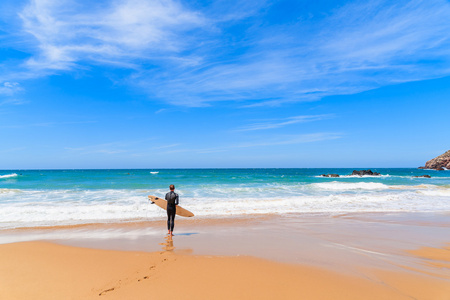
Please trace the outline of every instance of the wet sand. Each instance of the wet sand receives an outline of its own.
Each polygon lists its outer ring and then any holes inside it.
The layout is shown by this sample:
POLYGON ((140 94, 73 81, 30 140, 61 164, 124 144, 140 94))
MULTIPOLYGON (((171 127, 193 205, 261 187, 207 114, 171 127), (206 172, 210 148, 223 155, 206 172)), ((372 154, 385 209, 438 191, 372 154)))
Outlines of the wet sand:
POLYGON ((0 237, 0 248, 0 299, 83 299, 98 298, 125 299, 167 298, 167 291, 171 290, 171 298, 188 299, 382 299, 450 299, 450 214, 423 214, 395 213, 391 214, 378 214, 254 216, 238 219, 176 219, 175 237, 169 241, 165 235, 165 222, 161 220, 129 224, 96 224, 58 228, 25 229, 3 231, 0 237))
POLYGON ((371 276, 367 278, 334 272, 327 269, 277 263, 253 257, 225 257, 199 256, 176 254, 170 251, 154 252, 131 252, 89 249, 38 242, 29 242, 0 245, 1 284, 0 293, 3 299, 161 299, 335 299, 447 299, 450 294, 450 286, 446 280, 418 274, 373 270, 371 276))

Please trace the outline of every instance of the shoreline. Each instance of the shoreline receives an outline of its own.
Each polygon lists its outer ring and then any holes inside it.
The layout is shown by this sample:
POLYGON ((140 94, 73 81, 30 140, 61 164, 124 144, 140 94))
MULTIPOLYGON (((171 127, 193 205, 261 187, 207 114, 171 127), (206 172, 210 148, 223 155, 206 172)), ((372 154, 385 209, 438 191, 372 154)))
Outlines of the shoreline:
MULTIPOLYGON (((450 224, 450 212, 442 213, 375 213, 317 214, 253 215, 239 218, 224 218, 220 219, 196 217, 192 218, 176 218, 175 235, 174 239, 177 249, 189 249, 192 253, 200 255, 223 255, 227 256, 246 255, 288 263, 304 263, 319 266, 334 263, 328 256, 351 258, 362 264, 389 265, 386 260, 391 262, 401 258, 403 251, 425 247, 438 247, 447 241, 450 224)), ((66 245, 108 250, 153 252, 160 250, 159 244, 166 233, 166 221, 162 218, 158 220, 142 222, 104 224, 89 224, 73 226, 11 229, 0 231, 0 245, 14 242, 43 241, 66 245)))
MULTIPOLYGON (((285 216, 297 216, 307 218, 321 216, 333 218, 347 217, 356 219, 360 216, 364 218, 366 216, 405 215, 413 216, 418 215, 450 216, 450 211, 428 211, 424 212, 396 210, 388 211, 381 211, 375 210, 373 211, 347 211, 325 212, 326 211, 310 212, 260 213, 232 215, 196 216, 188 218, 176 216, 176 222, 183 224, 215 224, 241 222, 249 220, 262 219, 260 220, 269 219, 282 218, 285 216)), ((95 221, 84 223, 53 225, 42 225, 4 228, 0 228, 0 233, 4 233, 39 230, 60 230, 67 229, 113 227, 138 227, 159 225, 165 222, 166 214, 160 211, 160 215, 152 220, 145 220, 141 218, 136 220, 116 221, 107 222, 95 221)), ((450 217, 448 222, 450 223, 450 217)))
POLYGON ((87 299, 102 297, 108 299, 144 298, 151 295, 158 299, 165 297, 168 289, 173 290, 173 296, 182 299, 268 299, 280 298, 329 299, 443 299, 450 293, 450 246, 448 236, 450 228, 450 212, 438 213, 356 213, 333 215, 313 214, 259 215, 243 218, 215 219, 200 218, 176 219, 175 235, 170 241, 166 235, 166 223, 163 219, 145 223, 95 224, 73 227, 59 227, 2 231, 0 238, 0 282, 8 283, 0 287, 0 295, 7 295, 6 299, 46 299, 50 298, 87 299), (177 278, 174 290, 167 285, 172 278, 177 278))
MULTIPOLYGON (((281 250, 286 254, 281 261, 287 262, 299 252, 303 254, 312 254, 314 249, 321 248, 325 251, 339 252, 338 250, 358 252, 370 252, 394 255, 405 249, 437 246, 441 242, 445 243, 450 229, 450 212, 434 213, 383 213, 376 212, 372 213, 344 213, 336 214, 296 213, 280 215, 276 214, 257 214, 238 217, 222 218, 208 218, 200 217, 188 218, 176 217, 175 238, 180 247, 191 248, 198 254, 236 255, 240 254, 251 255, 280 261, 277 257, 264 250, 267 246, 275 250, 281 250), (279 244, 269 244, 266 240, 279 244)), ((166 232, 166 220, 162 217, 156 220, 140 222, 108 223, 97 223, 61 226, 9 229, 0 231, 0 244, 31 241, 45 241, 68 245, 109 250, 136 251, 158 251, 157 245, 166 232)))
MULTIPOLYGON (((60 226, 75 227, 88 223, 113 223, 126 221, 128 223, 145 222, 149 219, 164 218, 165 212, 149 204, 148 195, 164 196, 169 183, 176 182, 182 200, 181 205, 202 218, 234 218, 251 213, 262 215, 273 214, 277 215, 294 214, 329 214, 386 212, 397 212, 450 211, 450 180, 445 174, 424 179, 410 177, 424 173, 415 169, 386 169, 381 174, 390 174, 389 177, 358 177, 341 179, 319 178, 315 176, 332 171, 325 169, 277 169, 257 170, 249 169, 216 171, 200 169, 196 171, 161 171, 158 175, 143 171, 136 172, 135 176, 129 176, 123 172, 110 172, 95 170, 83 172, 68 171, 54 172, 45 171, 24 173, 20 178, 3 180, 0 192, 0 208, 4 213, 0 225, 2 229, 22 227, 47 227, 60 226)), ((339 174, 351 173, 351 169, 340 169, 339 174)))

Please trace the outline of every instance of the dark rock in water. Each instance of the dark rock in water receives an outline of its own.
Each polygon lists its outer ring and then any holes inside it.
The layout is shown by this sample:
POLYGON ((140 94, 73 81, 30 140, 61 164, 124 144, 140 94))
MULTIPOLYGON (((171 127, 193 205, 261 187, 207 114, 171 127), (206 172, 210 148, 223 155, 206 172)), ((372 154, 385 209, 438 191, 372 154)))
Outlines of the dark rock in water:
POLYGON ((320 176, 325 177, 341 177, 337 174, 323 174, 320 176))
POLYGON ((431 178, 431 176, 429 175, 423 175, 419 176, 412 176, 415 178, 431 178))
POLYGON ((354 170, 351 175, 358 176, 368 176, 366 175, 373 176, 380 176, 381 174, 376 172, 372 172, 369 168, 369 170, 359 170, 361 171, 354 170))
POLYGON ((421 169, 428 169, 441 170, 450 169, 450 150, 448 150, 448 151, 441 155, 426 162, 425 166, 423 167, 418 167, 421 169))

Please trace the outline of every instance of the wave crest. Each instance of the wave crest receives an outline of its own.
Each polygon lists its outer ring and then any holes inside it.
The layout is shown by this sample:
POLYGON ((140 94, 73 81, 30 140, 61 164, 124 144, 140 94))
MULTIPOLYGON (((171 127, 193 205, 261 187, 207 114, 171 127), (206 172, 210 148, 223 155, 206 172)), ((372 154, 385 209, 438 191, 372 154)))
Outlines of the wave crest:
POLYGON ((13 174, 0 175, 0 179, 5 178, 11 178, 16 177, 19 175, 15 173, 11 173, 13 174))

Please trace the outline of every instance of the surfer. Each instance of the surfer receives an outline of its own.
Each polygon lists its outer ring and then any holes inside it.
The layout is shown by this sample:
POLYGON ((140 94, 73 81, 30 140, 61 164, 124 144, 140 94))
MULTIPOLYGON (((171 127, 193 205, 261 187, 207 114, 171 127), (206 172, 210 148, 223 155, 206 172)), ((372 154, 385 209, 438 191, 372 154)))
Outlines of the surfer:
POLYGON ((174 223, 175 216, 176 212, 176 207, 179 203, 179 198, 178 194, 174 192, 175 188, 173 184, 169 186, 170 190, 171 191, 167 193, 165 197, 165 200, 167 200, 167 213, 168 219, 167 223, 168 227, 168 234, 173 235, 174 223))

